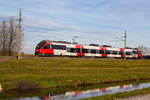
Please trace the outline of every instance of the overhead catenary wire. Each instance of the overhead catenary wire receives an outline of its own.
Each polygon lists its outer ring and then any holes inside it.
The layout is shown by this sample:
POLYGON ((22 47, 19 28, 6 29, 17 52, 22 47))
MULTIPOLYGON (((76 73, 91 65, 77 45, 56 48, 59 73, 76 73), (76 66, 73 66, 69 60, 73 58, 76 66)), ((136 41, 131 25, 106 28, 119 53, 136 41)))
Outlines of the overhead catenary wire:
MULTIPOLYGON (((47 39, 48 35, 50 37, 52 37, 56 39, 62 39, 60 38, 65 39, 62 37, 70 36, 70 38, 74 36, 73 34, 78 35, 77 33, 79 32, 73 32, 72 36, 71 34, 67 34, 70 32, 68 30, 68 33, 64 33, 66 32, 62 29, 56 30, 54 26, 54 28, 52 28, 45 26, 45 27, 43 26, 41 27, 42 24, 38 23, 39 24, 34 26, 35 22, 34 24, 34 21, 29 20, 33 18, 24 17, 24 20, 23 20, 25 23, 32 24, 31 27, 26 27, 26 30, 24 31, 29 32, 35 33, 33 32, 37 33, 42 33, 42 32, 46 34, 42 35, 40 35, 43 37, 45 36, 47 39)), ((104 44, 108 44, 108 42, 111 46, 112 43, 110 43, 111 39, 107 38, 108 39, 103 39, 101 36, 101 34, 94 34, 94 35, 91 33, 92 34, 88 33, 85 38, 84 34, 87 34, 83 32, 84 33, 82 33, 79 35, 81 40, 83 41, 87 41, 92 43, 93 41, 97 41, 98 43, 98 40, 101 45, 101 43, 104 44), (87 35, 90 35, 88 38, 87 35)), ((36 34, 35 37, 39 37, 41 36, 39 35, 40 34, 36 34)), ((119 39, 121 40, 117 40, 120 41, 124 41, 124 39, 119 39)), ((26 24, 25 26, 27 26, 26 24)), ((126 42, 128 42, 127 40, 126 42)), ((70 40, 71 42, 71 39, 70 40)))

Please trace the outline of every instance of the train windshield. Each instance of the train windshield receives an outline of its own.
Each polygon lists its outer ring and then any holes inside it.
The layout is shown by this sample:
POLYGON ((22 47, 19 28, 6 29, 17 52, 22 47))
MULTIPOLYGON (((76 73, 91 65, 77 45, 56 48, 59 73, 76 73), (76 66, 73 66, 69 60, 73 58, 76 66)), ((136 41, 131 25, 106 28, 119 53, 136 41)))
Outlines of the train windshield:
POLYGON ((38 45, 37 43, 36 50, 39 49, 41 49, 42 46, 44 46, 44 44, 48 43, 45 41, 41 41, 38 45))
POLYGON ((44 49, 50 49, 50 45, 48 43, 47 45, 42 48, 44 49))

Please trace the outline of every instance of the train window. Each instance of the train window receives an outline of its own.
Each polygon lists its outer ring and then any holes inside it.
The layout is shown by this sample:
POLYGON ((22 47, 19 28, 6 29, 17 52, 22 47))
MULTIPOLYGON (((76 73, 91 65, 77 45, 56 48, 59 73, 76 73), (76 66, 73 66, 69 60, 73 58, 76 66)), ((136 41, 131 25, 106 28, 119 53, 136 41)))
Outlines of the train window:
POLYGON ((82 49, 83 54, 84 53, 88 53, 88 49, 82 49))
POLYGON ((111 54, 111 51, 110 50, 106 50, 106 54, 111 54))
POLYGON ((141 52, 137 51, 132 51, 133 54, 141 54, 141 52))
POLYGON ((114 55, 117 55, 119 53, 116 51, 112 51, 113 56, 114 55))
POLYGON ((75 48, 69 48, 68 47, 67 52, 76 53, 77 51, 77 49, 75 48))
POLYGON ((96 53, 97 50, 91 49, 91 53, 93 54, 97 54, 96 53))
POLYGON ((76 49, 78 54, 79 52, 80 54, 81 49, 79 48, 76 49))
POLYGON ((44 49, 50 49, 50 45, 47 45, 42 48, 44 49))
POLYGON ((138 54, 138 52, 136 51, 132 51, 133 54, 138 54))
POLYGON ((64 45, 51 45, 52 49, 65 50, 66 50, 66 46, 64 45))
POLYGON ((126 52, 126 55, 132 55, 132 53, 130 52, 126 52))
POLYGON ((104 54, 104 50, 99 50, 99 54, 104 54))
POLYGON ((124 55, 124 52, 123 51, 119 51, 119 55, 124 55))

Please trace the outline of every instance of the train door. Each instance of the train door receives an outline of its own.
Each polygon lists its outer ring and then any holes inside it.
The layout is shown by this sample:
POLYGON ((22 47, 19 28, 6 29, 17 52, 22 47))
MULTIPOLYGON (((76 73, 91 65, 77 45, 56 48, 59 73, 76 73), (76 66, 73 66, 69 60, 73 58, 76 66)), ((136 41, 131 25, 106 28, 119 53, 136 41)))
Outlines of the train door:
POLYGON ((138 51, 137 50, 133 50, 132 53, 132 57, 134 58, 138 58, 138 51))

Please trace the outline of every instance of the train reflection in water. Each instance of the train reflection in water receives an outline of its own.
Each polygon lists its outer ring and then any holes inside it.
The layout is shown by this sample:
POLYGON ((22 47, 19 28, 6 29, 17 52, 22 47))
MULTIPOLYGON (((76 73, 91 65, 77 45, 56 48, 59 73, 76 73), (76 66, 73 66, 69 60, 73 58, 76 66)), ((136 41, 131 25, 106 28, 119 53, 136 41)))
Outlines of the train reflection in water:
POLYGON ((130 91, 140 89, 146 88, 150 87, 150 83, 144 83, 142 84, 137 84, 139 85, 135 84, 123 85, 111 87, 105 88, 96 89, 92 90, 82 91, 66 92, 65 94, 55 95, 53 95, 53 96, 49 94, 48 96, 44 96, 40 98, 43 100, 77 100, 82 98, 86 98, 98 96, 102 96, 103 95, 116 93, 121 92, 130 91))

